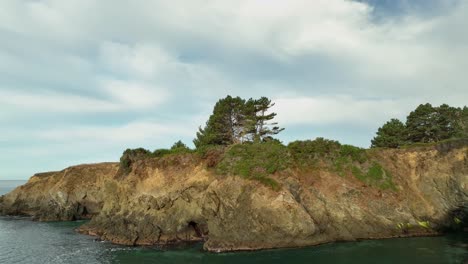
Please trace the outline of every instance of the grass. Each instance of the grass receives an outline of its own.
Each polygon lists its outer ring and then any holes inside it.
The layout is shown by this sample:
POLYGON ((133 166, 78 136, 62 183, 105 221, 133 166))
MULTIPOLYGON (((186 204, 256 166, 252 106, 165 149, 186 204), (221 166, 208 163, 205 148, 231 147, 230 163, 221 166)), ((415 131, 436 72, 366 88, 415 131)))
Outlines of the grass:
POLYGON ((353 166, 351 171, 354 176, 360 180, 365 183, 383 190, 387 190, 398 191, 395 185, 393 182, 392 175, 387 171, 377 162, 373 162, 372 164, 365 173, 357 166, 353 166))
POLYGON ((156 157, 161 158, 171 155, 177 155, 187 153, 195 153, 202 159, 209 168, 213 168, 218 175, 235 175, 246 179, 255 180, 278 191, 282 186, 270 176, 289 168, 306 169, 314 168, 335 171, 340 177, 353 176, 371 186, 385 190, 397 190, 392 180, 391 174, 372 158, 372 152, 361 148, 349 145, 343 145, 336 141, 320 138, 315 140, 295 141, 285 146, 278 141, 273 141, 237 144, 229 146, 206 146, 195 150, 191 150, 181 143, 177 143, 170 149, 158 149, 153 152, 143 149, 126 150, 121 159, 121 166, 127 174, 131 169, 131 165, 137 160, 156 157))
POLYGON ((131 167, 133 163, 139 160, 142 160, 150 158, 161 158, 170 155, 175 155, 180 154, 191 153, 195 151, 183 146, 181 147, 173 147, 170 149, 157 149, 152 152, 146 149, 142 148, 132 149, 128 149, 124 151, 120 159, 120 164, 121 174, 125 175, 131 172, 131 167))
POLYGON ((294 166, 300 169, 313 167, 324 166, 324 169, 330 169, 336 172, 339 176, 344 177, 351 174, 360 180, 374 187, 386 190, 388 189, 396 191, 396 187, 393 182, 391 174, 383 168, 380 164, 371 161, 365 149, 360 148, 349 145, 342 145, 336 141, 328 140, 321 138, 315 140, 297 141, 290 143, 287 147, 277 142, 249 143, 233 145, 227 149, 222 156, 221 160, 216 166, 216 173, 223 175, 236 175, 248 179, 256 180, 277 190, 279 185, 274 179, 270 178, 271 175, 294 166))
POLYGON ((277 142, 271 141, 272 142, 236 144, 226 150, 222 159, 216 167, 217 172, 222 175, 237 175, 247 179, 256 180, 275 189, 280 189, 280 184, 268 176, 283 170, 289 167, 290 163, 289 155, 286 147, 277 142))

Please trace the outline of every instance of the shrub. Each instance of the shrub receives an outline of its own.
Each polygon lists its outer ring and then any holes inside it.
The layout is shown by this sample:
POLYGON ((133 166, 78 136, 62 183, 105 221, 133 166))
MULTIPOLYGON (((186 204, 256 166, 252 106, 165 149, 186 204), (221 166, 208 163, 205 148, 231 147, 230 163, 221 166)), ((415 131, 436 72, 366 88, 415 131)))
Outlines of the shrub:
POLYGON ((175 142, 172 146, 170 150, 170 154, 187 153, 189 153, 193 151, 185 145, 182 141, 178 140, 180 141, 175 142))
POLYGON ((136 149, 128 149, 123 152, 123 154, 120 159, 120 168, 124 174, 125 174, 129 173, 131 169, 131 165, 137 160, 138 160, 150 157, 151 153, 150 151, 142 148, 138 148, 136 149))
POLYGON ((207 166, 210 168, 216 167, 223 157, 226 147, 218 145, 206 145, 197 149, 196 152, 202 159, 206 161, 207 166))
POLYGON ((167 149, 157 149, 153 151, 152 156, 155 157, 162 157, 166 155, 171 154, 171 150, 167 149))
POLYGON ((157 149, 150 155, 153 157, 162 157, 168 155, 173 154, 190 153, 194 151, 192 150, 186 146, 183 142, 179 140, 180 141, 175 142, 170 149, 157 149))
POLYGON ((266 141, 268 142, 247 143, 234 145, 228 148, 219 164, 216 167, 218 173, 225 175, 238 175, 244 178, 257 180, 271 187, 278 188, 279 184, 267 176, 285 169, 290 165, 290 160, 287 148, 283 145, 275 141, 266 141))
POLYGON ((341 146, 341 144, 337 141, 325 139, 319 137, 314 140, 296 141, 289 143, 287 147, 297 165, 303 165, 301 166, 309 165, 317 161, 321 158, 330 158, 335 157, 341 146))
POLYGON ((340 149, 340 153, 339 153, 341 157, 348 157, 353 161, 359 162, 360 163, 364 163, 367 159, 366 154, 364 149, 350 145, 341 145, 340 149))
POLYGON ((142 148, 132 149, 128 149, 124 151, 120 159, 120 164, 121 174, 128 174, 131 170, 131 166, 135 161, 149 158, 156 157, 160 158, 170 154, 189 153, 193 151, 187 147, 183 142, 179 140, 172 145, 171 149, 157 149, 151 153, 149 150, 142 148))

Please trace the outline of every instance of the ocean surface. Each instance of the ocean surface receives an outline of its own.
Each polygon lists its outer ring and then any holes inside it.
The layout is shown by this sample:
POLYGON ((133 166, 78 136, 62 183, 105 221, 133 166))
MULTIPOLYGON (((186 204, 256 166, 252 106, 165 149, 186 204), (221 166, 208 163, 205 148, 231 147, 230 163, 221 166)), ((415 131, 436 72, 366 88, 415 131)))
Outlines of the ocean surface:
MULTIPOLYGON (((234 263, 238 264, 261 263, 355 263, 364 264, 368 263, 419 264, 468 263, 468 237, 465 233, 453 234, 437 237, 393 239, 328 244, 309 248, 214 254, 203 252, 201 244, 181 247, 168 250, 163 250, 155 248, 129 247, 113 245, 107 242, 97 241, 91 237, 75 233, 74 229, 85 222, 57 222, 49 223, 33 222, 26 218, 0 217, 0 263, 104 263, 221 263, 225 264, 234 263)), ((0 195, 10 191, 16 186, 24 183, 24 181, 0 181, 0 195)))

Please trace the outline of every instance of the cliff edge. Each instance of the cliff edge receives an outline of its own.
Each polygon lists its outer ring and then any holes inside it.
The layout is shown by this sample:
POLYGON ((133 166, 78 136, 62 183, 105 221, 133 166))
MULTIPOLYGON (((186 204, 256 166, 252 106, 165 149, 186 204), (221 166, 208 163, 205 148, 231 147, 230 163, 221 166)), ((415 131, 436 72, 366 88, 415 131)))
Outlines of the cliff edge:
POLYGON ((340 160, 332 160, 329 165, 323 160, 301 166, 293 166, 272 173, 268 178, 279 184, 274 188, 262 182, 233 175, 223 175, 213 168, 213 162, 195 154, 181 154, 138 160, 132 163, 128 172, 123 173, 118 163, 106 163, 74 166, 59 172, 36 174, 25 184, 0 198, 0 215, 29 215, 40 221, 64 221, 80 219, 92 219, 80 228, 79 232, 96 236, 115 243, 129 245, 164 245, 193 241, 205 241, 204 248, 210 251, 254 250, 258 249, 306 246, 335 241, 347 241, 395 237, 434 235, 447 228, 459 225, 466 225, 466 212, 468 205, 468 144, 465 140, 429 146, 400 149, 368 149, 364 155, 373 157, 367 161, 352 163, 345 170, 340 160))

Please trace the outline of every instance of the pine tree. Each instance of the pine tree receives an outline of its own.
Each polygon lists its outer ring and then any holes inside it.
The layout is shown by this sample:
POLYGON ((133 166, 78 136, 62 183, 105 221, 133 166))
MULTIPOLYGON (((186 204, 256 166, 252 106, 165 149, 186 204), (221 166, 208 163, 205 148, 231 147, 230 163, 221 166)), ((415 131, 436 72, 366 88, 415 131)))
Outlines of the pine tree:
POLYGON ((267 140, 272 138, 272 135, 278 134, 285 129, 277 126, 278 122, 267 123, 271 120, 275 118, 277 114, 273 112, 269 112, 270 108, 274 106, 275 104, 271 102, 271 100, 266 97, 262 97, 259 99, 249 99, 246 104, 246 130, 246 135, 250 140, 255 142, 267 140))
POLYGON ((396 119, 392 119, 386 123, 378 129, 377 134, 372 140, 371 143, 372 143, 371 147, 379 147, 396 148, 406 144, 407 140, 408 133, 405 125, 400 120, 396 119))
POLYGON ((430 142, 436 142, 457 136, 462 130, 462 109, 451 107, 446 104, 444 104, 438 107, 434 107, 430 104, 420 104, 417 108, 408 115, 406 124, 409 135, 408 139, 412 142, 421 142, 425 143, 430 142))
POLYGON ((229 96, 220 100, 216 103, 212 114, 209 118, 204 128, 200 127, 193 144, 198 148, 202 146, 213 145, 228 145, 246 142, 247 141, 264 141, 272 138, 272 135, 276 135, 284 129, 277 126, 277 123, 273 122, 269 123, 276 115, 276 113, 269 113, 270 108, 275 105, 268 98, 264 97, 257 99, 250 99, 247 101, 239 97, 233 97, 229 96))
POLYGON ((212 114, 206 124, 205 128, 200 127, 195 140, 194 143, 197 148, 201 146, 210 145, 228 145, 241 142, 241 138, 243 134, 244 114, 244 109, 245 101, 239 97, 234 97, 228 96, 225 98, 220 100, 216 103, 212 114))
POLYGON ((409 133, 408 138, 411 142, 421 142, 425 143, 438 141, 437 135, 439 134, 439 128, 436 123, 437 113, 435 108, 430 104, 428 103, 419 105, 416 109, 409 114, 407 118, 406 125, 409 133))

